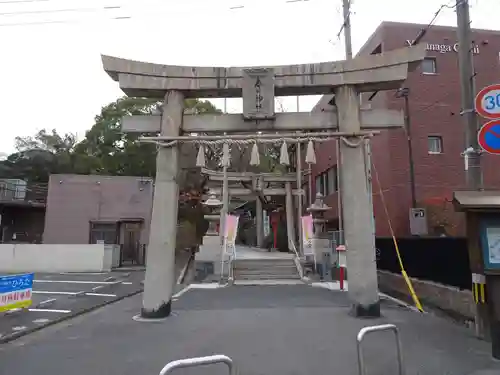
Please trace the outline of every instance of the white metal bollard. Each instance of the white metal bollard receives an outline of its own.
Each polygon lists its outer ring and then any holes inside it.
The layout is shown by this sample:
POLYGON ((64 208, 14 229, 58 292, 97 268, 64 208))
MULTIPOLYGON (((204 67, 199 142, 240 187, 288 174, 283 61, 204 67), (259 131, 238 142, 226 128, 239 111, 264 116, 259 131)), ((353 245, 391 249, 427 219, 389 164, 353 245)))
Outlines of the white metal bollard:
POLYGON ((233 375, 234 371, 233 360, 227 356, 223 355, 213 355, 211 356, 189 358, 178 360, 173 361, 166 364, 160 372, 159 375, 165 375, 171 373, 173 370, 181 368, 194 367, 208 365, 212 364, 223 363, 227 365, 229 373, 229 375, 233 375))
POLYGON ((395 325, 391 324, 383 324, 385 325, 371 326, 362 328, 359 332, 357 336, 357 345, 358 361, 359 375, 365 375, 366 373, 365 365, 363 355, 361 343, 365 335, 372 332, 387 331, 389 330, 394 332, 395 336, 397 349, 398 371, 398 375, 404 375, 404 369, 402 351, 402 347, 401 343, 398 329, 395 325))

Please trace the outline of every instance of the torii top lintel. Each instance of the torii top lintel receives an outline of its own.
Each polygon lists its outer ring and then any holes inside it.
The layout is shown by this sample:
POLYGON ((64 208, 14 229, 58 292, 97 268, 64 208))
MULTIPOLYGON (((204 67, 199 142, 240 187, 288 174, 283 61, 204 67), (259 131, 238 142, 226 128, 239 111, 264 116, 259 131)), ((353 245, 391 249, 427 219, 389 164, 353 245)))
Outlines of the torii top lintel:
MULTIPOLYGON (((332 93, 334 87, 347 84, 356 86, 359 91, 381 91, 399 88, 406 79, 409 71, 414 70, 426 55, 425 45, 417 45, 373 55, 360 56, 348 61, 325 62, 321 63, 266 67, 272 70, 275 78, 275 96, 302 95, 316 95, 332 93)), ((225 97, 242 97, 242 78, 245 67, 197 67, 165 65, 141 62, 103 55, 102 60, 104 69, 114 81, 118 81, 122 90, 129 96, 163 98, 167 90, 181 90, 187 98, 225 97)))

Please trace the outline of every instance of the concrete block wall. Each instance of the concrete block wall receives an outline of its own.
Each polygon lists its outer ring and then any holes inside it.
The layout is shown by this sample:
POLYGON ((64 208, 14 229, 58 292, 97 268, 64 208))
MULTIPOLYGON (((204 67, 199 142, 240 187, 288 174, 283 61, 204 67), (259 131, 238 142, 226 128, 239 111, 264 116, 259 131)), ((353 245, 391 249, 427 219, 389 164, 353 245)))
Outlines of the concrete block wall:
POLYGON ((0 273, 31 272, 93 272, 108 271, 116 264, 119 257, 119 246, 106 246, 102 244, 74 245, 48 244, 0 244, 0 273))
MULTIPOLYGON (((463 290, 453 287, 428 281, 421 280, 414 278, 410 278, 416 293, 424 307, 435 308, 462 318, 473 319, 475 306, 471 291, 463 290)), ((379 287, 381 291, 398 297, 403 296, 411 298, 407 285, 401 275, 383 271, 378 271, 378 277, 379 287)))

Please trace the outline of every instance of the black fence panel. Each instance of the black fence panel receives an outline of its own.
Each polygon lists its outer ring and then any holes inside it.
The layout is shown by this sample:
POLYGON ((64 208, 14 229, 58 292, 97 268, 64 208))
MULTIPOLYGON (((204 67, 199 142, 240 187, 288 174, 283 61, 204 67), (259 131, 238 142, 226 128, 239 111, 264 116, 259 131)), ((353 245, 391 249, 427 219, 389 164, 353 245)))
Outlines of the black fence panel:
MULTIPOLYGON (((464 289, 471 289, 471 273, 469 267, 469 260, 467 248, 467 242, 465 238, 435 237, 437 238, 402 238, 397 240, 398 245, 403 261, 404 266, 408 276, 452 286, 464 289)), ((377 237, 376 239, 377 257, 377 269, 398 273, 400 269, 394 244, 392 238, 377 237)))

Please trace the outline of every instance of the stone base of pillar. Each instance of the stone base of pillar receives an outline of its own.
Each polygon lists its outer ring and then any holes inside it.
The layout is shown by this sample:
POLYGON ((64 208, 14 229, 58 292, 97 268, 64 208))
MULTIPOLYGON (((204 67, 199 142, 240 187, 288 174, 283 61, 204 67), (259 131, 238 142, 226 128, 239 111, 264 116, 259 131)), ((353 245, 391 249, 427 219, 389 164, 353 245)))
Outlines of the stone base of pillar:
POLYGON ((153 320, 154 319, 163 319, 169 316, 170 316, 172 309, 172 302, 171 299, 168 303, 164 303, 158 308, 154 310, 151 310, 143 308, 141 310, 140 317, 143 319, 153 320))
POLYGON ((358 318, 377 318, 381 317, 380 301, 376 302, 376 303, 368 305, 363 305, 355 303, 351 306, 351 309, 350 314, 355 317, 358 318))
MULTIPOLYGON (((203 237, 203 241, 198 253, 196 253, 195 260, 196 265, 204 264, 203 268, 208 269, 206 265, 210 264, 211 273, 220 277, 222 277, 222 269, 221 262, 223 254, 222 253, 222 248, 220 242, 220 237, 216 235, 207 235, 203 237)), ((206 274, 207 277, 210 274, 206 274)))

